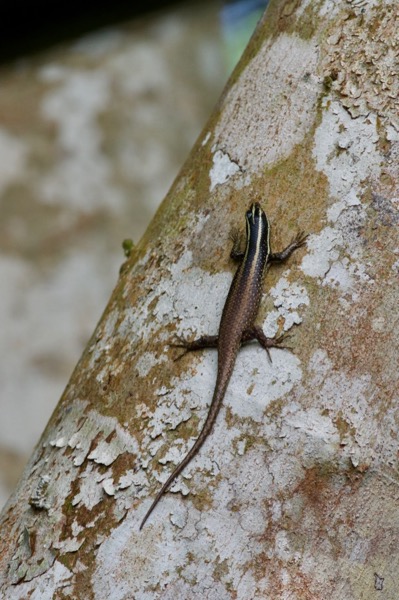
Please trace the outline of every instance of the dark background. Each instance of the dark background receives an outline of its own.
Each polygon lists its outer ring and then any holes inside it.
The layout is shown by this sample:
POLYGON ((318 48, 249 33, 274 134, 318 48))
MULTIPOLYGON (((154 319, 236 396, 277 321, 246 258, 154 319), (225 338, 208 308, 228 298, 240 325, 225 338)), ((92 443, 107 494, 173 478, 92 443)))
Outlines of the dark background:
POLYGON ((55 43, 68 40, 96 29, 134 18, 169 5, 178 4, 169 0, 148 0, 142 2, 123 0, 106 0, 86 1, 72 0, 61 2, 51 2, 43 0, 9 0, 0 5, 0 63, 35 52, 55 43))

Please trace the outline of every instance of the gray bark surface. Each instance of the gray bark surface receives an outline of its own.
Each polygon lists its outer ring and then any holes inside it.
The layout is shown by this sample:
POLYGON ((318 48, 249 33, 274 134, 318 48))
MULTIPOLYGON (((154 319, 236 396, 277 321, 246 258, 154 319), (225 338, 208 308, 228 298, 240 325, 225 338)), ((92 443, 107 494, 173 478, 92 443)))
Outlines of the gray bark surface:
POLYGON ((397 597, 399 547, 397 310, 399 286, 398 99, 398 5, 372 2, 277 2, 272 2, 203 133, 148 230, 124 268, 111 300, 1 519, 0 592, 6 599, 39 598, 151 599, 188 598, 224 599, 393 600, 397 597), (176 360, 176 350, 167 344, 178 336, 215 334, 232 274, 228 236, 233 225, 243 227, 244 211, 252 200, 259 200, 271 219, 273 251, 281 249, 300 229, 310 233, 308 247, 268 273, 259 321, 268 336, 291 331, 294 351, 272 350, 273 364, 255 344, 242 350, 214 431, 202 450, 159 504, 141 533, 138 525, 162 482, 191 446, 206 415, 216 373, 216 355, 210 350, 176 360))

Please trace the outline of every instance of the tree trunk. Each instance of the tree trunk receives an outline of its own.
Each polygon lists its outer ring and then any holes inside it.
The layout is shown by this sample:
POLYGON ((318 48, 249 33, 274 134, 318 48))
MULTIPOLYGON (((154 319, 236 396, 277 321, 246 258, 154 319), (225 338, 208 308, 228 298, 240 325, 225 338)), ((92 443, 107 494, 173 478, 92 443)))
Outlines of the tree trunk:
POLYGON ((215 112, 147 232, 125 266, 109 304, 2 517, 0 548, 2 598, 154 599, 370 599, 395 600, 399 586, 398 367, 397 317, 399 260, 398 8, 396 4, 352 1, 311 3, 272 1, 215 112), (191 446, 205 418, 215 380, 217 354, 210 349, 176 359, 180 351, 168 345, 174 338, 215 334, 234 268, 229 262, 229 232, 233 226, 244 227, 244 212, 254 199, 260 201, 272 224, 272 250, 279 251, 300 229, 310 233, 307 246, 293 255, 285 266, 270 269, 258 321, 268 336, 290 331, 294 352, 272 349, 272 365, 257 344, 241 349, 217 424, 202 450, 162 499, 141 532, 138 525, 162 483, 191 446))

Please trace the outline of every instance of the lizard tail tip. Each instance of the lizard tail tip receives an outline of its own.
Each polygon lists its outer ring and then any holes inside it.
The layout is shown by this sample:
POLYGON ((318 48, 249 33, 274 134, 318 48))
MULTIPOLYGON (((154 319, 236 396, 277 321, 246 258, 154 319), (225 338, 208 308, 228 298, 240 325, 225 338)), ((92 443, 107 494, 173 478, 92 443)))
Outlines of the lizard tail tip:
POLYGON ((141 531, 143 528, 152 511, 153 507, 151 507, 151 509, 147 511, 147 512, 141 522, 139 527, 139 531, 141 531))

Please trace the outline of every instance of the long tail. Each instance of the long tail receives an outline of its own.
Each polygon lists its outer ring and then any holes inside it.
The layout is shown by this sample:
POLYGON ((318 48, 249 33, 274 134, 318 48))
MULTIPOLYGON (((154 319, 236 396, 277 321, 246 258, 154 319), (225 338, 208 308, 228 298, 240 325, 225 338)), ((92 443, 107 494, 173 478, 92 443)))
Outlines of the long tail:
POLYGON ((189 463, 199 451, 210 433, 220 410, 230 376, 227 381, 223 381, 223 385, 218 385, 218 381, 217 381, 214 394, 206 420, 196 441, 183 460, 179 463, 161 488, 143 519, 139 528, 141 530, 163 495, 167 490, 175 479, 189 463))

